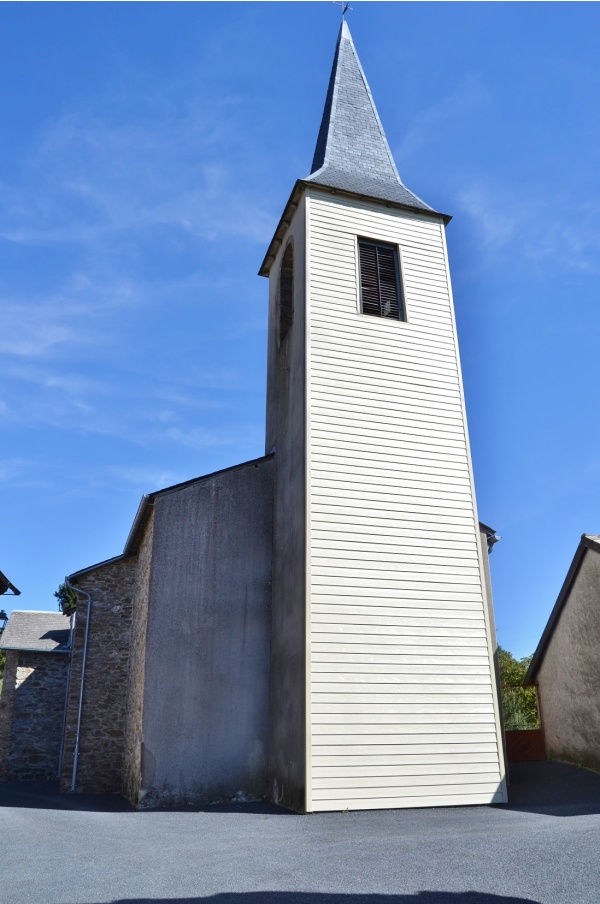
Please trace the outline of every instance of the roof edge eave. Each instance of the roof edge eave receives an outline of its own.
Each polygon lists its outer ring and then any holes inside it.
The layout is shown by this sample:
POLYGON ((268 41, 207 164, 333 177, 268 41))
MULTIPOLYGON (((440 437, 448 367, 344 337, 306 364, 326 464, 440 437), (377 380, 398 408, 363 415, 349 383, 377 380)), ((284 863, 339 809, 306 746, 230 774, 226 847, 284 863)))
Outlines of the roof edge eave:
POLYGON ((258 465, 273 458, 274 452, 266 455, 230 466, 213 472, 190 479, 143 496, 140 502, 134 521, 126 542, 123 553, 119 558, 126 558, 137 553, 139 545, 150 509, 153 508, 155 499, 161 496, 170 494, 187 488, 195 484, 235 470, 254 465, 258 465))
POLYGON ((524 686, 531 686, 535 685, 539 670, 543 662, 546 651, 569 596, 572 587, 580 568, 585 554, 588 549, 600 553, 600 542, 590 535, 582 534, 580 541, 562 586, 535 651, 523 682, 524 686))
POLYGON ((283 235, 290 225, 292 216, 304 191, 309 188, 319 190, 325 194, 336 195, 367 201, 390 208, 408 211, 417 215, 443 221, 445 226, 452 220, 452 216, 435 210, 431 208, 426 209, 406 204, 396 201, 383 199, 376 196, 328 186, 314 181, 310 177, 297 180, 286 204, 267 251, 257 275, 268 277, 274 260, 283 240, 283 235))
POLYGON ((0 595, 5 595, 9 589, 12 593, 7 595, 12 595, 17 596, 21 594, 21 592, 0 570, 0 583, 5 584, 7 588, 0 595))
POLYGON ((42 653, 52 655, 57 654, 68 655, 72 652, 70 647, 58 647, 51 649, 40 647, 33 647, 21 645, 4 645, 0 642, 0 650, 11 651, 15 651, 37 653, 42 653))
POLYGON ((119 555, 112 557, 81 569, 66 576, 66 579, 71 582, 86 574, 91 572, 97 569, 117 562, 126 558, 125 554, 119 554, 119 555))

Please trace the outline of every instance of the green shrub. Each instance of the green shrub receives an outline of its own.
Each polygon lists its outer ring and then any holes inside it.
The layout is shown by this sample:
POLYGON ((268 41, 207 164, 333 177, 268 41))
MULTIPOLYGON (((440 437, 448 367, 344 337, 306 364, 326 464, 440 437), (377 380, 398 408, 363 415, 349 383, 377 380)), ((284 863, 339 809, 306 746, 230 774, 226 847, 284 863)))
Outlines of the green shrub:
POLYGON ((58 608, 64 615, 69 616, 75 612, 77 603, 77 593, 75 589, 65 583, 61 583, 58 589, 54 594, 58 601, 58 608))
POLYGON ((518 660, 509 652, 498 646, 498 659, 502 691, 502 700, 505 730, 528 730, 540 728, 539 714, 537 700, 537 692, 535 687, 524 687, 523 683, 531 661, 531 655, 518 660))

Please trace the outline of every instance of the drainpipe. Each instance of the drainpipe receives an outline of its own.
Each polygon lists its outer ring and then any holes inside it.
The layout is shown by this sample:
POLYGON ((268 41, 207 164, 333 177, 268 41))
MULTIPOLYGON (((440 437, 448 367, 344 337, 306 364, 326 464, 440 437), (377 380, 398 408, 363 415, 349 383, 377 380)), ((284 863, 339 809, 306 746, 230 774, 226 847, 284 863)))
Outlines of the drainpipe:
POLYGON ((71 785, 71 792, 75 792, 76 785, 79 754, 80 735, 82 715, 84 684, 88 643, 91 608, 91 595, 86 591, 72 585, 66 577, 65 584, 77 593, 87 597, 87 608, 81 671, 80 688, 78 706, 76 733, 71 785))
POLYGON ((69 652, 69 664, 68 668, 63 717, 57 777, 60 781, 62 771, 64 756, 64 744, 66 731, 70 680, 72 662, 73 642, 75 622, 75 613, 72 613, 70 620, 70 629, 68 646, 69 652))

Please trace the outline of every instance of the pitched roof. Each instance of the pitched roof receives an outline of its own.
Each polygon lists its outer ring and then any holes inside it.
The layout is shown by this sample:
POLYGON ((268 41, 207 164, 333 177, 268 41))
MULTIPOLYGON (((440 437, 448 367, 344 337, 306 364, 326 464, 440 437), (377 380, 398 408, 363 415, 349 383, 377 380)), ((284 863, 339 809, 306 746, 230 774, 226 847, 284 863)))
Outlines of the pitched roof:
POLYGON ((344 20, 339 35, 322 119, 310 176, 304 181, 400 204, 419 210, 432 211, 431 207, 407 189, 401 182, 367 82, 355 49, 347 23, 344 20))
POLYGON ((534 684, 545 654, 561 615, 569 597, 572 588, 587 550, 591 550, 600 553, 600 536, 583 534, 576 552, 564 582, 532 659, 524 681, 525 686, 534 684))
POLYGON ((8 579, 0 570, 0 595, 6 594, 9 590, 12 593, 9 595, 20 595, 20 592, 8 579))
POLYGON ((441 219, 446 225, 452 217, 435 210, 406 188, 399 176, 368 85, 354 46, 347 23, 343 22, 339 35, 322 119, 310 176, 296 181, 259 270, 259 275, 268 276, 286 231, 306 189, 314 186, 327 192, 344 194, 354 198, 386 202, 386 206, 409 210, 441 219))
POLYGON ((274 452, 259 458, 244 462, 179 483, 143 496, 141 500, 122 554, 100 562, 77 571, 68 576, 68 581, 74 581, 83 575, 114 563, 125 560, 137 553, 149 515, 156 499, 188 488, 204 481, 238 470, 251 467, 257 467, 274 458, 274 452))
POLYGON ((69 651, 70 627, 70 619, 61 613, 42 611, 13 611, 0 639, 0 649, 7 649, 46 652, 65 652, 69 651))

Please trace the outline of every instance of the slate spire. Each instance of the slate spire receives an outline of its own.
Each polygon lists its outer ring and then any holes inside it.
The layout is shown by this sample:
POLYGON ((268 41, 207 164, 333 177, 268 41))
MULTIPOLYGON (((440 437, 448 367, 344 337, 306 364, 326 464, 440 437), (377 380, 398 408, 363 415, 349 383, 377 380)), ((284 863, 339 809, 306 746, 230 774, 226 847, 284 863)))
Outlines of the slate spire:
POLYGON ((310 175, 306 181, 402 204, 416 209, 427 210, 432 209, 404 186, 400 179, 367 82, 355 49, 347 23, 343 21, 338 40, 320 129, 310 175))

